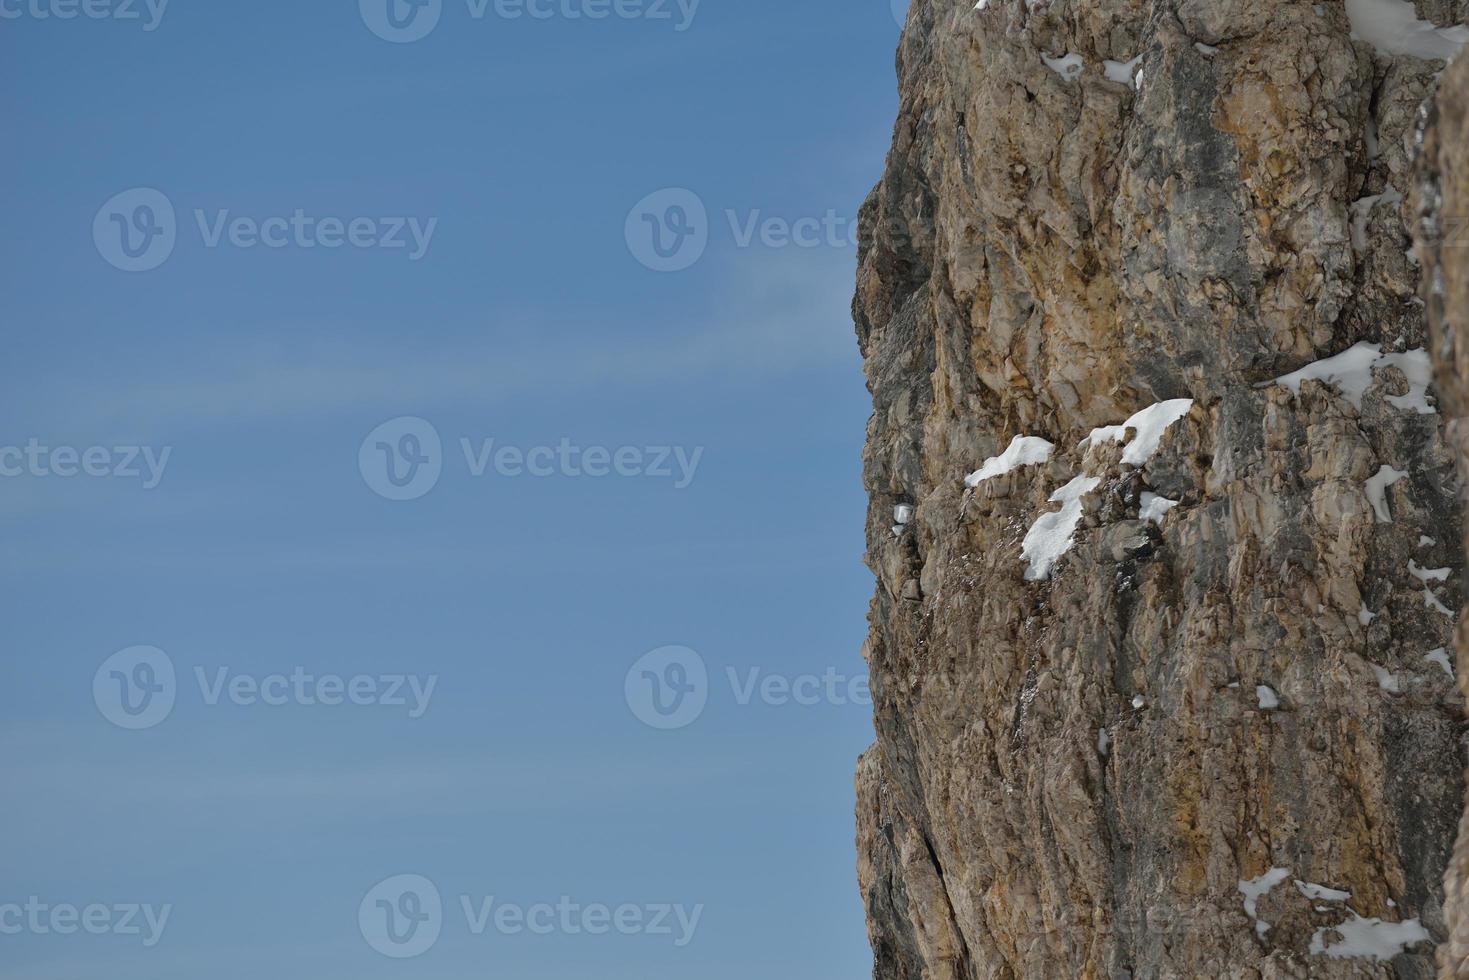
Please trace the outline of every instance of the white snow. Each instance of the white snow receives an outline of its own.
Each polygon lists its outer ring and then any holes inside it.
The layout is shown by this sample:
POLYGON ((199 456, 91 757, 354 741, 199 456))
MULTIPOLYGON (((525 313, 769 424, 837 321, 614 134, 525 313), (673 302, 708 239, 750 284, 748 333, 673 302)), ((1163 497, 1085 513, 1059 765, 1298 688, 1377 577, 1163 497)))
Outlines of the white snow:
MULTIPOLYGON (((1312 379, 1335 385, 1356 408, 1361 409, 1363 396, 1373 383, 1373 369, 1397 366, 1408 379, 1410 388, 1406 395, 1388 396, 1387 400, 1400 409, 1412 408, 1420 414, 1433 414, 1437 411, 1427 400, 1427 389, 1431 379, 1431 367, 1426 351, 1419 349, 1398 353, 1383 354, 1378 343, 1361 342, 1341 353, 1309 364, 1299 370, 1276 379, 1273 383, 1285 385, 1298 396, 1302 380, 1312 379)), ((1258 387, 1266 387, 1272 382, 1265 382, 1258 387)))
POLYGON ((1451 572, 1450 568, 1428 569, 1419 567, 1414 560, 1410 559, 1408 567, 1409 572, 1421 581, 1425 583, 1432 581, 1446 582, 1451 572))
POLYGON ((1256 878, 1238 881, 1238 889, 1244 896, 1244 909, 1252 919, 1257 917, 1257 900, 1290 877, 1289 868, 1277 867, 1256 878))
POLYGON ((1378 918, 1364 919, 1352 911, 1350 919, 1336 926, 1318 929, 1311 940, 1309 953, 1336 958, 1368 958, 1378 960, 1389 960, 1402 953, 1407 946, 1431 939, 1416 917, 1397 923, 1386 923, 1378 918), (1340 935, 1342 941, 1329 945, 1323 940, 1326 932, 1335 932, 1340 935))
POLYGON ((1426 536, 1420 536, 1418 542, 1418 547, 1428 547, 1436 545, 1436 541, 1434 538, 1426 536))
POLYGON ((1093 430, 1081 445, 1095 444, 1106 441, 1124 442, 1127 429, 1135 430, 1135 434, 1124 450, 1122 462, 1141 469, 1157 452, 1163 435, 1167 428, 1186 415, 1193 405, 1193 399, 1174 399, 1158 403, 1140 411, 1119 425, 1101 427, 1093 430))
POLYGON ((1083 512, 1082 497, 1100 485, 1102 479, 1083 475, 1075 478, 1053 493, 1049 499, 1062 504, 1060 511, 1043 514, 1032 526, 1022 542, 1022 558, 1030 564, 1024 578, 1030 581, 1042 580, 1049 577, 1052 567, 1073 545, 1075 531, 1083 512))
POLYGON ((1399 204, 1403 201, 1402 194, 1394 188, 1390 188, 1382 194, 1363 197, 1351 205, 1352 217, 1351 239, 1354 249, 1360 253, 1366 251, 1368 245, 1367 230, 1371 214, 1378 203, 1399 204))
POLYGON ((1022 466, 1045 464, 1049 460, 1054 448, 1053 444, 1044 439, 1031 436, 1016 436, 1001 455, 987 459, 980 469, 966 477, 965 484, 974 487, 988 479, 1008 473, 1022 466))
POLYGON ((1097 427, 1079 444, 1079 448, 1084 448, 1090 445, 1105 442, 1124 442, 1126 438, 1126 424, 1097 427))
POLYGON ((1111 738, 1106 728, 1101 728, 1098 733, 1097 744, 1097 748, 1100 755, 1106 757, 1110 755, 1111 738))
POLYGON ((1454 671, 1446 652, 1446 648, 1438 648, 1424 655, 1424 659, 1428 661, 1436 664, 1450 677, 1454 677, 1454 671))
POLYGON ((1392 523, 1392 516, 1386 498, 1386 489, 1406 477, 1409 473, 1397 470, 1384 464, 1375 475, 1366 481, 1365 489, 1379 523, 1392 523))
POLYGON ((1134 73, 1142 60, 1143 54, 1125 62, 1110 60, 1103 60, 1105 78, 1121 84, 1132 85, 1134 73))
POLYGON ((1212 56, 1218 53, 1221 49, 1215 46, 1209 45, 1202 42, 1195 42, 1194 46, 1200 53, 1206 56, 1212 56))
POLYGON ((894 507, 894 520, 897 525, 905 525, 910 522, 913 514, 913 506, 909 504, 899 504, 894 507))
POLYGON ((1140 710, 1145 706, 1146 702, 1142 695, 1139 694, 1134 697, 1131 702, 1133 709, 1140 710))
POLYGON ((1409 392, 1399 396, 1387 396, 1386 400, 1399 409, 1413 409, 1419 414, 1436 414, 1436 410, 1428 401, 1427 390, 1432 380, 1432 367, 1428 353, 1422 347, 1400 353, 1385 354, 1374 367, 1395 366, 1401 370, 1409 382, 1409 392))
POLYGON ((1408 55, 1424 59, 1452 60, 1469 40, 1469 31, 1462 27, 1440 28, 1430 22, 1418 20, 1414 5, 1406 0, 1345 0, 1354 38, 1370 42, 1384 55, 1408 55))
POLYGON ((1370 664, 1377 679, 1378 684, 1381 689, 1390 693, 1401 693, 1402 689, 1399 678, 1386 669, 1374 664, 1370 664))
POLYGON ((1167 499, 1150 491, 1144 491, 1141 495, 1139 519, 1161 524, 1169 511, 1178 505, 1179 501, 1167 499))
POLYGON ((894 524, 891 529, 894 536, 899 537, 903 534, 906 529, 906 525, 894 524))
POLYGON ((1423 594, 1425 601, 1425 605, 1429 608, 1437 611, 1450 618, 1454 618, 1454 613, 1441 602, 1433 592, 1431 586, 1425 585, 1423 594))
POLYGON ((1042 59, 1048 67, 1069 82, 1080 76, 1083 69, 1083 59, 1080 55, 1069 53, 1060 58, 1051 58, 1042 54, 1042 59))
POLYGON ((1262 936, 1270 928, 1269 924, 1259 920, 1257 913, 1257 901, 1290 876, 1289 868, 1277 867, 1254 879, 1238 881, 1238 889, 1244 896, 1244 908, 1248 916, 1255 921, 1256 931, 1262 936))
POLYGON ((1312 379, 1336 385, 1347 399, 1360 409, 1363 396, 1371 383, 1371 368, 1381 355, 1380 344, 1361 342, 1341 353, 1309 364, 1299 370, 1276 379, 1274 383, 1288 387, 1294 395, 1299 395, 1301 381, 1312 379))
POLYGON ((1408 567, 1408 571, 1424 585, 1424 593, 1425 605, 1430 608, 1452 617, 1453 613, 1446 607, 1442 603, 1433 592, 1431 582, 1446 582, 1451 572, 1450 568, 1428 569, 1419 567, 1414 560, 1410 559, 1408 567))
POLYGON ((1377 617, 1378 615, 1368 610, 1364 602, 1357 615, 1359 624, 1365 627, 1370 625, 1377 617))
POLYGON ((1339 902, 1345 901, 1351 898, 1351 892, 1334 889, 1297 879, 1294 883, 1296 887, 1307 899, 1320 901, 1339 902))
POLYGON ((1256 690, 1259 708, 1266 711, 1276 710, 1280 707, 1280 702, 1277 693, 1270 687, 1266 685, 1257 685, 1256 690))
POLYGON ((1193 399, 1175 399, 1156 404, 1134 415, 1123 424, 1127 427, 1136 429, 1137 433, 1124 451, 1122 462, 1141 468, 1156 454, 1163 435, 1167 428, 1187 414, 1193 405, 1193 399))

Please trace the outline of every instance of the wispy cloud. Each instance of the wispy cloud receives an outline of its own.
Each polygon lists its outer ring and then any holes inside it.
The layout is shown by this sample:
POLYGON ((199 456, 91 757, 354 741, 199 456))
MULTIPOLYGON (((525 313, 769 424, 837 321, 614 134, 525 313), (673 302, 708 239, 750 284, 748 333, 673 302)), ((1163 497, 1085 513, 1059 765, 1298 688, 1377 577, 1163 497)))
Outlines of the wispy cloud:
POLYGON ((856 364, 847 310, 852 289, 852 255, 837 249, 740 253, 731 264, 726 287, 707 304, 711 312, 689 315, 691 327, 683 333, 622 331, 596 323, 563 325, 525 324, 516 342, 456 339, 435 343, 432 331, 386 340, 379 337, 299 348, 276 339, 254 341, 222 354, 218 349, 175 350, 173 361, 136 372, 120 372, 111 364, 104 375, 36 379, 37 399, 55 407, 56 423, 67 432, 103 421, 114 430, 143 434, 164 427, 171 431, 214 423, 323 417, 392 405, 418 405, 425 409, 492 404, 527 394, 571 395, 718 378, 767 377, 823 364, 856 364))
POLYGON ((314 765, 282 759, 278 766, 247 766, 237 759, 231 768, 222 768, 217 760, 156 759, 146 766, 122 761, 87 761, 53 747, 8 771, 9 802, 0 824, 8 833, 42 836, 41 826, 62 838, 89 821, 97 800, 106 800, 119 829, 131 817, 144 835, 239 827, 267 819, 274 828, 319 828, 366 816, 388 821, 409 817, 485 817, 499 814, 548 812, 644 800, 666 785, 667 770, 651 761, 608 766, 604 759, 569 765, 561 758, 518 758, 388 759, 369 764, 314 765))

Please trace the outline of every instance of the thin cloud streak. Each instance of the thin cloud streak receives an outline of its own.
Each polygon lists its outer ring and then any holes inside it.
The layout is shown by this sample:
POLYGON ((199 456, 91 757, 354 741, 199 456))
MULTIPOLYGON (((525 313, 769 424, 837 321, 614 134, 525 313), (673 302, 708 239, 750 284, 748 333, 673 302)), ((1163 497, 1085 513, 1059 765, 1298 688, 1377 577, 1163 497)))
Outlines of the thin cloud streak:
POLYGON ((170 380, 118 381, 96 378, 44 379, 48 403, 64 406, 58 428, 68 431, 105 424, 132 432, 171 431, 223 421, 244 422, 323 417, 393 406, 422 406, 423 410, 499 403, 511 397, 623 389, 724 378, 764 378, 824 365, 856 365, 856 349, 845 314, 852 288, 852 256, 843 250, 829 249, 743 257, 712 325, 679 337, 642 336, 625 342, 588 328, 597 341, 554 339, 509 349, 483 342, 428 348, 419 337, 321 345, 305 351, 260 347, 236 353, 224 364, 215 353, 181 353, 184 363, 166 366, 170 380))

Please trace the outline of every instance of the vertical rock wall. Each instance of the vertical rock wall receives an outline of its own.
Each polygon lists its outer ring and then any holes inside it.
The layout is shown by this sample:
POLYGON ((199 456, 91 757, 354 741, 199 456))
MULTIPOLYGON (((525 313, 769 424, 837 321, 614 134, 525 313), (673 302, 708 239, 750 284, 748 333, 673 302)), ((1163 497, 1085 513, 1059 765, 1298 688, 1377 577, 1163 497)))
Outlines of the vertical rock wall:
MULTIPOLYGON (((1469 59, 1460 59, 1445 73, 1437 97, 1424 108, 1419 168, 1411 199, 1417 255, 1423 264, 1421 292, 1429 315, 1429 348, 1434 355, 1440 399, 1449 422, 1449 436, 1457 448, 1461 470, 1469 463, 1469 443, 1463 421, 1469 410, 1469 291, 1469 118, 1469 59)), ((1448 878, 1446 907, 1451 935, 1439 952, 1443 978, 1469 977, 1469 818, 1466 814, 1448 878)), ((1469 638, 1461 626, 1458 636, 1459 673, 1469 670, 1469 638)))
MULTIPOLYGON (((1430 977, 1450 931, 1443 882, 1461 813, 1464 714, 1451 663, 1464 560, 1457 454, 1445 431, 1458 399, 1432 386, 1421 270, 1408 247, 1421 109, 1444 65, 1352 39, 1351 0, 986 0, 914 0, 898 59, 902 104, 884 177, 864 207, 855 317, 874 404, 865 454, 870 564, 878 580, 866 653, 872 671, 877 739, 857 769, 859 866, 879 980, 1108 977, 1430 977)), ((1418 17, 1463 16, 1449 4, 1419 3, 1418 17)))

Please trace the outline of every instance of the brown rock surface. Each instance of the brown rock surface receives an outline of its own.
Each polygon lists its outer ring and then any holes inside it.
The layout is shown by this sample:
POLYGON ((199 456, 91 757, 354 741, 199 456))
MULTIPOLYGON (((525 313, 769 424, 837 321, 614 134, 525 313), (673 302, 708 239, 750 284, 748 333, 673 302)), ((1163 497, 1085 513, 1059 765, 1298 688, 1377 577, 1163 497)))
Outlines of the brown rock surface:
MULTIPOLYGON (((1458 447, 1461 468, 1469 463, 1469 451, 1463 419, 1469 406, 1469 266, 1469 109, 1469 60, 1459 60, 1445 73, 1436 99, 1424 109, 1423 143, 1418 175, 1410 200, 1415 218, 1416 252, 1422 262, 1422 293, 1428 313, 1430 350, 1434 353, 1437 382, 1446 413, 1450 416, 1449 435, 1458 447)), ((1461 828, 1446 887, 1446 909, 1451 931, 1449 941, 1439 948, 1443 978, 1469 977, 1469 818, 1467 814, 1461 828)), ((1460 677, 1469 666, 1469 642, 1461 623, 1458 635, 1458 660, 1460 677)))
MULTIPOLYGON (((1383 55, 1353 36, 1344 5, 1251 0, 991 0, 914 0, 898 59, 902 103, 885 175, 864 207, 855 315, 874 405, 865 456, 870 564, 878 580, 868 643, 878 738, 857 768, 859 866, 879 979, 1433 977, 1436 947, 1450 937, 1443 880, 1463 806, 1463 702, 1437 651, 1451 647, 1464 561, 1457 452, 1444 426, 1463 397, 1423 385, 1429 362, 1426 318, 1402 200, 1414 190, 1421 110, 1444 64, 1383 55), (1193 400, 1151 453, 1090 433, 1175 398, 1193 400), (1051 458, 967 486, 965 478, 1021 435, 1053 442, 1051 458), (1076 512, 1073 544, 1041 578, 1036 521, 1063 508, 1076 512), (1353 371, 1287 386, 1273 380, 1358 346, 1353 371), (1079 476, 1088 479, 1071 507, 1048 498, 1079 476), (893 507, 915 504, 913 522, 894 532, 893 507)), ((1453 280, 1469 313, 1469 266, 1453 280)))

